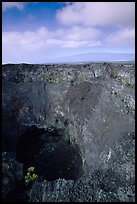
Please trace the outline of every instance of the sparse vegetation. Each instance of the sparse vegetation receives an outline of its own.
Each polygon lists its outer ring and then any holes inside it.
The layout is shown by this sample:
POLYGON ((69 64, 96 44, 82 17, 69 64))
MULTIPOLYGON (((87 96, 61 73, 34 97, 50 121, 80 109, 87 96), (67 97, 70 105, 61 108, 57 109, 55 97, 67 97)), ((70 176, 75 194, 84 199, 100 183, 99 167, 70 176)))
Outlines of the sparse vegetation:
POLYGON ((116 96, 125 104, 128 109, 129 107, 128 103, 125 99, 124 96, 120 93, 116 93, 116 96))
POLYGON ((56 80, 51 78, 50 78, 46 80, 50 83, 56 83, 56 80))
POLYGON ((115 79, 116 78, 118 77, 118 74, 116 70, 112 70, 110 77, 115 79))
POLYGON ((134 89, 135 87, 135 85, 133 84, 129 84, 131 83, 127 82, 125 83, 126 87, 134 89))
POLYGON ((60 77, 58 81, 60 83, 66 81, 67 77, 66 79, 66 76, 62 75, 60 75, 60 77))
POLYGON ((52 74, 51 73, 46 76, 46 81, 48 81, 50 83, 55 83, 55 79, 54 79, 52 74))
POLYGON ((82 83, 85 81, 84 77, 81 75, 79 78, 79 82, 82 83))
POLYGON ((47 75, 44 77, 44 81, 45 80, 50 83, 54 83, 54 84, 63 82, 67 80, 66 76, 64 75, 56 76, 56 79, 55 76, 54 77, 51 73, 47 75))
POLYGON ((117 98, 119 98, 123 103, 124 101, 124 96, 120 93, 116 93, 117 98))
POLYGON ((119 76, 118 78, 121 83, 127 87, 133 89, 135 88, 135 84, 132 84, 126 81, 124 78, 119 76))

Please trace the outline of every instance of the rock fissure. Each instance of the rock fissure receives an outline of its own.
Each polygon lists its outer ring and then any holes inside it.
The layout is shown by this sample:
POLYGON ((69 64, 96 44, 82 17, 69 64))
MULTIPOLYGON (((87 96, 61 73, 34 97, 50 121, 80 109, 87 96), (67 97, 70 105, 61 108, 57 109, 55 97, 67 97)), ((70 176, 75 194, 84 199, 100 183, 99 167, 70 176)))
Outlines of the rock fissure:
POLYGON ((79 176, 81 174, 82 168, 82 160, 78 146, 78 145, 71 144, 69 140, 65 140, 64 137, 64 131, 62 130, 58 130, 52 127, 52 130, 50 130, 40 129, 35 126, 31 126, 19 139, 17 145, 17 151, 16 149, 17 158, 18 162, 22 162, 24 166, 24 170, 25 174, 29 166, 34 166, 36 171, 36 172, 41 179, 45 179, 49 181, 58 179, 59 178, 70 180, 76 180, 79 176))

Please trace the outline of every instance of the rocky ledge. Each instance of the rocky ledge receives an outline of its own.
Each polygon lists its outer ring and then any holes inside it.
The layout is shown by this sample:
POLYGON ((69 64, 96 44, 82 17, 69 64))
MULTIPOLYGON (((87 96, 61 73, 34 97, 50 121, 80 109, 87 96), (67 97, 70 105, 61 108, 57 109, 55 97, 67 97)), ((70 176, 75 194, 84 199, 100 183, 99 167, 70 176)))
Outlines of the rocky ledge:
POLYGON ((50 202, 135 202, 135 94, 135 64, 101 63, 90 63, 88 64, 54 64, 56 65, 8 64, 2 66, 2 130, 3 136, 2 143, 3 157, 2 166, 3 179, 2 184, 2 195, 4 201, 50 202))

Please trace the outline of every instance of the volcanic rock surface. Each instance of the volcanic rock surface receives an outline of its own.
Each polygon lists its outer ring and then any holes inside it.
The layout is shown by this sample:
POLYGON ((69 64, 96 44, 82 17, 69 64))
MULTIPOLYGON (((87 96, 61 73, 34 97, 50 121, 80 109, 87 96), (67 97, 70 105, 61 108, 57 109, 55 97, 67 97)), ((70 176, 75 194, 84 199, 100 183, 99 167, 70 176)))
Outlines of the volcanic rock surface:
MULTIPOLYGON (((135 202, 135 154, 134 150, 135 146, 135 64, 101 63, 90 63, 88 64, 54 64, 56 65, 8 64, 2 66, 2 131, 3 135, 2 140, 2 145, 3 155, 8 154, 9 159, 3 162, 3 179, 6 178, 5 167, 12 174, 12 168, 13 164, 17 166, 23 165, 22 176, 17 179, 12 179, 12 182, 8 185, 8 179, 3 181, 3 196, 6 200, 10 199, 10 194, 14 189, 16 185, 16 180, 24 182, 24 178, 30 166, 34 166, 39 179, 32 184, 29 188, 26 188, 27 196, 24 198, 31 202, 61 202, 65 201, 70 202, 103 202, 135 202), (8 186, 8 192, 5 194, 5 185, 8 186)), ((19 169, 17 167, 14 173, 18 175, 19 169)), ((15 200, 19 200, 17 194, 15 200)))

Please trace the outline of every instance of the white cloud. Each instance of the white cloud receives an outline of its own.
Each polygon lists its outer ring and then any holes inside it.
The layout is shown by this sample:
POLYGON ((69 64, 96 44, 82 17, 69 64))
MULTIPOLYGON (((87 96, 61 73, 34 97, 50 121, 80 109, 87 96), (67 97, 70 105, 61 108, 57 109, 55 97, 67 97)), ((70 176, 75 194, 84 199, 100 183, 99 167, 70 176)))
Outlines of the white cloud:
POLYGON ((113 45, 111 46, 116 45, 114 46, 120 45, 124 46, 133 47, 135 46, 135 30, 134 28, 128 29, 130 28, 123 28, 125 29, 121 29, 117 31, 112 34, 108 35, 107 39, 106 37, 106 43, 109 45, 113 45))
POLYGON ((85 40, 99 39, 101 37, 102 33, 99 29, 94 28, 90 27, 83 27, 77 26, 73 26, 71 29, 67 30, 67 31, 66 35, 67 39, 79 40, 83 40, 87 39, 85 40))
POLYGON ((101 44, 99 42, 100 35, 101 37, 101 33, 98 29, 92 28, 84 28, 76 26, 66 30, 60 29, 59 29, 55 31, 50 31, 44 27, 42 27, 35 31, 17 32, 3 32, 2 39, 3 44, 7 45, 19 45, 24 48, 27 47, 27 49, 37 49, 42 47, 46 47, 53 46, 57 45, 61 47, 81 47, 86 46, 90 47, 101 44))
POLYGON ((24 10, 23 9, 26 3, 22 2, 2 2, 2 10, 5 11, 12 8, 16 8, 20 10, 24 10))
POLYGON ((32 63, 39 62, 45 62, 45 56, 47 60, 52 57, 59 56, 61 51, 62 53, 66 49, 84 49, 98 47, 116 47, 114 46, 123 47, 134 47, 135 32, 134 29, 122 28, 118 30, 112 34, 106 35, 101 30, 91 27, 72 26, 72 27, 65 29, 59 29, 52 31, 49 30, 45 27, 41 27, 35 31, 15 32, 2 32, 2 52, 3 56, 2 57, 3 63, 11 61, 12 62, 34 62, 32 63))
POLYGON ((66 6, 61 9, 57 12, 56 16, 59 22, 65 25, 69 25, 76 24, 74 25, 80 24, 94 26, 115 26, 113 25, 120 26, 120 25, 127 26, 134 25, 135 21, 135 3, 133 2, 74 2, 76 3, 66 5, 66 6))
POLYGON ((50 49, 52 53, 53 53, 59 50, 59 49, 70 48, 80 48, 91 47, 100 46, 101 44, 100 38, 102 34, 100 30, 93 28, 83 28, 78 26, 74 26, 74 27, 67 29, 58 29, 54 31, 49 31, 46 27, 42 27, 34 31, 16 32, 3 32, 2 35, 2 45, 3 59, 3 63, 8 60, 11 59, 20 58, 24 59, 28 58, 28 56, 36 56, 35 55, 40 59, 46 52, 46 57, 51 56, 50 49))

